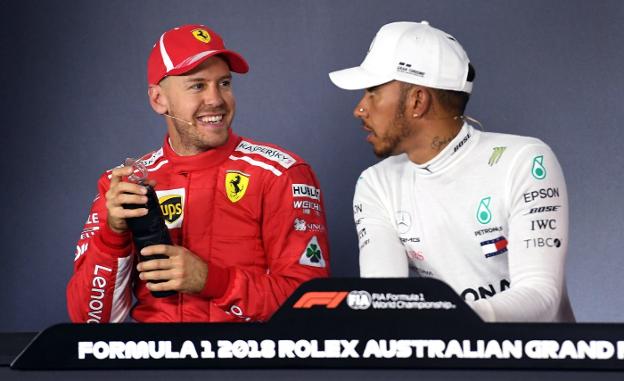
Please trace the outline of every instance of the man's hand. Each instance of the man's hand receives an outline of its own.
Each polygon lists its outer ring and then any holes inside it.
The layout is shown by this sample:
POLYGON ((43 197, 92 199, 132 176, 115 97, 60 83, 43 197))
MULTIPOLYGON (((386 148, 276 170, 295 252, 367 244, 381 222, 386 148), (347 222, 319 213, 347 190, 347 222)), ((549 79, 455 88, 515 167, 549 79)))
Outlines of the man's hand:
POLYGON ((186 293, 198 293, 203 289, 207 279, 208 273, 208 267, 206 263, 196 255, 182 246, 160 245, 152 245, 141 250, 142 255, 147 256, 158 254, 163 254, 167 256, 167 259, 156 259, 140 262, 137 267, 140 279, 147 281, 147 288, 151 291, 167 291, 171 290, 186 293), (155 280, 164 280, 167 282, 157 283, 150 283, 155 280))
POLYGON ((146 208, 128 209, 123 208, 122 204, 147 204, 146 190, 143 186, 121 180, 125 176, 129 176, 133 171, 132 167, 121 167, 113 169, 109 191, 106 192, 107 222, 110 229, 118 233, 122 233, 128 229, 125 219, 144 216, 148 212, 146 208))

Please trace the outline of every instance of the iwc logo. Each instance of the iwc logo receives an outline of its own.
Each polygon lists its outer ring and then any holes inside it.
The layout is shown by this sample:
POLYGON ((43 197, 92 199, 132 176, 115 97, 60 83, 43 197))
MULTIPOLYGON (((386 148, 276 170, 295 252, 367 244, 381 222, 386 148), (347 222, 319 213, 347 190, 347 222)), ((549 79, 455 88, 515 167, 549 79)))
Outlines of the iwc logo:
POLYGON ((204 29, 195 29, 191 32, 195 38, 201 42, 205 43, 209 43, 211 40, 210 34, 204 29))
POLYGON ((245 194, 249 184, 249 179, 250 175, 239 171, 229 170, 231 171, 226 171, 225 182, 225 188, 228 199, 233 203, 235 203, 242 199, 245 194))

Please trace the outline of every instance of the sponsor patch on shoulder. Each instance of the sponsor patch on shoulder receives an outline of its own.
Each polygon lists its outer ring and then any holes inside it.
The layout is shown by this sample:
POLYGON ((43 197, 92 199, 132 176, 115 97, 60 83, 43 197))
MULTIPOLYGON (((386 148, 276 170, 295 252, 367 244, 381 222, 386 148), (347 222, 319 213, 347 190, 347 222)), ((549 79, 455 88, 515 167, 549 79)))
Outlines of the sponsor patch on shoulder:
POLYGON ((141 162, 147 167, 153 165, 159 158, 163 156, 163 148, 161 147, 160 149, 154 152, 148 157, 144 159, 141 159, 141 162))
POLYGON ((235 150, 241 152, 251 154, 257 154, 269 160, 276 162, 285 168, 290 168, 296 161, 293 157, 282 151, 278 149, 272 147, 261 145, 253 144, 249 142, 242 140, 239 144, 235 150))
POLYGON ((310 185, 306 184, 292 184, 292 196, 296 198, 297 197, 305 197, 310 198, 316 200, 320 200, 320 189, 310 185))
POLYGON ((310 266, 314 267, 325 268, 326 266, 321 249, 316 236, 313 236, 308 243, 305 249, 301 255, 299 262, 302 265, 310 266))

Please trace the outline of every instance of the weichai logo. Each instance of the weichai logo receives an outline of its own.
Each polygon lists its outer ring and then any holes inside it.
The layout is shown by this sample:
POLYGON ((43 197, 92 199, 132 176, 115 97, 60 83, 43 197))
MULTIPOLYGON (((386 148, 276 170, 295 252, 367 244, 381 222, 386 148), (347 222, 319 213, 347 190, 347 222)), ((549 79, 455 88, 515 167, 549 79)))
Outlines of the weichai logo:
POLYGON ((179 219, 182 215, 183 211, 182 204, 182 197, 179 195, 165 195, 167 196, 160 197, 159 201, 162 213, 165 219, 168 223, 172 223, 179 219))
POLYGON ((301 296, 297 302, 295 303, 293 307, 299 309, 307 309, 311 308, 315 306, 324 306, 329 309, 333 309, 337 307, 345 298, 349 292, 339 291, 337 292, 308 292, 301 296))

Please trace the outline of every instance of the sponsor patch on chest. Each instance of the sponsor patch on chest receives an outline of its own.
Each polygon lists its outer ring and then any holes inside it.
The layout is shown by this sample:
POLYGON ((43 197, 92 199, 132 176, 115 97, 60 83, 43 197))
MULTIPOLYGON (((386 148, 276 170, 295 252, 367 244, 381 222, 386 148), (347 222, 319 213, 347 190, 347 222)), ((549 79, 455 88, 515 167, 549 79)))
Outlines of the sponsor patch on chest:
POLYGON ((184 218, 185 188, 176 188, 178 189, 164 190, 156 190, 161 210, 166 224, 169 229, 177 228, 181 227, 184 218))
POLYGON ((226 194, 228 198, 232 203, 236 203, 243 198, 246 192, 249 185, 250 179, 250 175, 240 171, 231 170, 227 170, 225 177, 225 186, 226 194))

